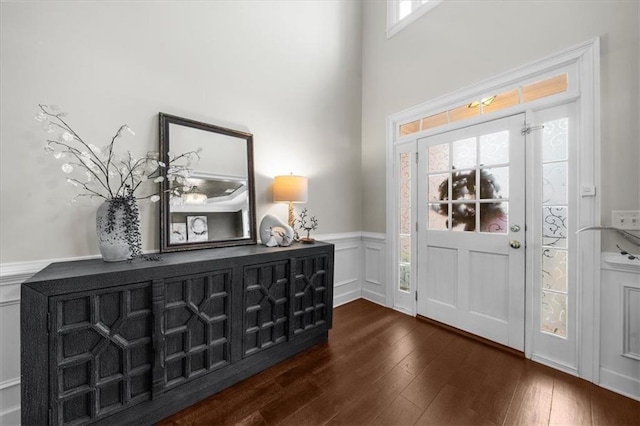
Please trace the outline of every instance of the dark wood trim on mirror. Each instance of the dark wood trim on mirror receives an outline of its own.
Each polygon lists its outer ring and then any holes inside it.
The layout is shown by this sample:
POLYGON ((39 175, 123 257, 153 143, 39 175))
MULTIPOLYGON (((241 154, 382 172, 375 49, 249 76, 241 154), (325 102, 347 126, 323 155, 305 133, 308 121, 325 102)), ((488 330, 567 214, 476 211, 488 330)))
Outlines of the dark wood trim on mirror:
MULTIPOLYGON (((246 143, 247 153, 247 183, 249 214, 249 229, 250 235, 247 239, 243 237, 226 239, 204 241, 202 242, 170 243, 171 229, 170 194, 170 183, 166 178, 166 168, 163 174, 165 178, 161 184, 162 188, 160 203, 160 252, 171 252, 234 246, 257 244, 255 197, 255 187, 253 153, 253 134, 223 127, 159 112, 159 133, 160 157, 162 162, 169 164, 170 141, 169 134, 169 125, 173 124, 238 138, 246 143)), ((206 172, 215 173, 214 169, 206 172)), ((207 147, 203 146, 203 153, 207 147)))

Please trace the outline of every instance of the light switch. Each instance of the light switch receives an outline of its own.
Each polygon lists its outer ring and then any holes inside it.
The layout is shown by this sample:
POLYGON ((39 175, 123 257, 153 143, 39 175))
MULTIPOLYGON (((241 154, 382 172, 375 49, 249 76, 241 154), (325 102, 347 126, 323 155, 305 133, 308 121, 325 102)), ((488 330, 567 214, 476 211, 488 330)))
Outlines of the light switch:
POLYGON ((612 226, 620 229, 629 230, 640 230, 640 211, 636 210, 637 211, 612 211, 612 226))

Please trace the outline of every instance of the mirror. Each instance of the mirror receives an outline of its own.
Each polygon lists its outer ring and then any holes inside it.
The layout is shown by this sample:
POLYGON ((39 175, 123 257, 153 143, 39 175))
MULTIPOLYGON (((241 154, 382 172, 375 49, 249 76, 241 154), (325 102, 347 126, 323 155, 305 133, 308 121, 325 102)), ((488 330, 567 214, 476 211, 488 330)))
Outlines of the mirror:
POLYGON ((167 166, 164 170, 162 185, 160 220, 161 252, 167 252, 249 244, 257 244, 253 160, 253 134, 243 132, 166 114, 159 113, 161 159, 167 166), (192 153, 186 157, 181 155, 186 153, 192 153))

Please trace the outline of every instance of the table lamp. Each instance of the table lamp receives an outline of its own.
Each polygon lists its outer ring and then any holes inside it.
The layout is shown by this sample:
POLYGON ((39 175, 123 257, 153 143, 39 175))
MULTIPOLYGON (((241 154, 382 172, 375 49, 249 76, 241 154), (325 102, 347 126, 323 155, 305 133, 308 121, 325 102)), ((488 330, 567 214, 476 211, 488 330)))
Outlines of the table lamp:
POLYGON ((288 202, 288 223, 293 229, 294 215, 293 203, 302 203, 307 202, 308 196, 308 185, 307 178, 302 176, 297 176, 293 174, 289 175, 274 176, 273 187, 273 202, 288 202))

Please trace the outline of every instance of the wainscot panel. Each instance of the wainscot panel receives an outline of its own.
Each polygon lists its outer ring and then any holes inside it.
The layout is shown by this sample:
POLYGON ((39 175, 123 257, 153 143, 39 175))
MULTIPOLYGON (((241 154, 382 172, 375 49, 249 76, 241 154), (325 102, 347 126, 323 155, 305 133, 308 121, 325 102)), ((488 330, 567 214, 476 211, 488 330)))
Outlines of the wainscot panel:
POLYGON ((600 366, 599 370, 601 386, 640 401, 640 322, 639 318, 640 306, 640 262, 628 259, 624 256, 614 253, 604 253, 602 257, 600 300, 600 366))

